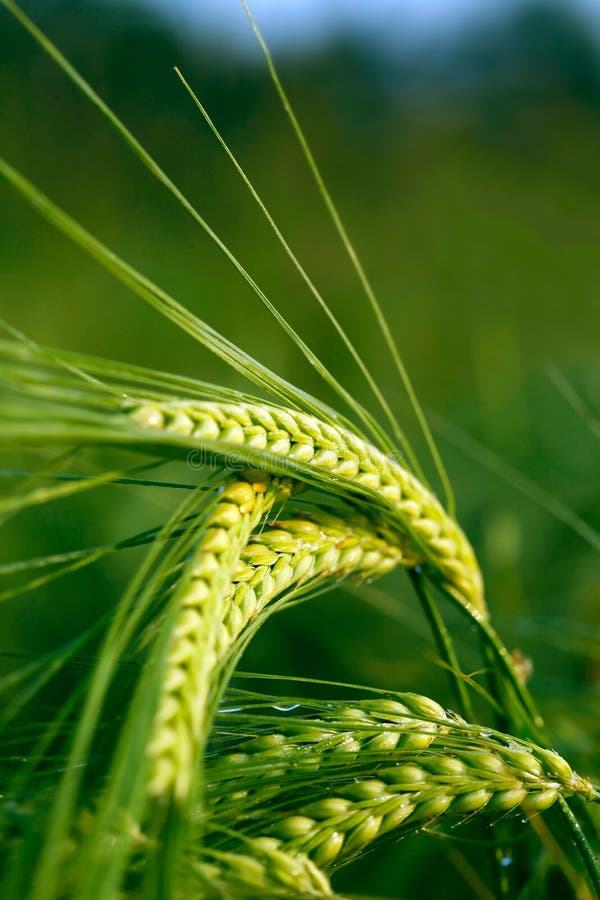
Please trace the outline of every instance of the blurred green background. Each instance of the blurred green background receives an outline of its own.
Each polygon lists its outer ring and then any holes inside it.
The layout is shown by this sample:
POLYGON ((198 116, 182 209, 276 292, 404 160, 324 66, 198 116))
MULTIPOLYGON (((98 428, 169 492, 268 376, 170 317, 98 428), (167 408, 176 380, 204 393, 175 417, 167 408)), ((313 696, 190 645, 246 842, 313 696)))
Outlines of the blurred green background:
MULTIPOLYGON (((600 51, 590 24, 562 5, 526 3, 443 36, 389 45, 333 30, 327 42, 304 43, 302 53, 277 45, 282 78, 381 301, 423 404, 431 413, 458 500, 459 516, 481 557, 493 617, 507 644, 533 660, 532 690, 540 702, 558 747, 589 773, 600 732, 600 580, 596 548, 455 442, 465 432, 593 527, 599 528, 598 437, 557 388, 550 372, 561 372, 590 406, 599 395, 598 330, 600 323, 600 51)), ((239 157, 285 234, 384 387, 429 471, 433 473, 400 384, 387 359, 380 335, 321 203, 260 58, 209 31, 176 28, 141 4, 62 1, 26 4, 32 15, 146 145, 307 341, 355 396, 372 405, 363 383, 171 70, 179 65, 239 157)), ((28 37, 0 10, 0 141, 3 155, 93 232, 200 316, 293 383, 335 402, 226 260, 155 182, 28 37)), ((35 340, 248 389, 231 371, 144 305, 40 220, 8 189, 0 188, 0 314, 35 340)), ((435 665, 428 633, 403 576, 370 587, 334 593, 271 620, 250 648, 244 666, 247 670, 312 676, 422 692, 451 703, 443 671, 435 665)), ((102 542, 159 523, 178 499, 174 492, 113 487, 22 515, 3 528, 2 562, 102 542)), ((135 560, 124 555, 3 606, 3 650, 38 654, 75 634, 112 603, 135 560)), ((359 892, 417 898, 424 853, 440 856, 439 897, 456 896, 463 883, 440 844, 413 838, 371 857, 337 882, 359 892)), ((7 469, 35 467, 33 455, 7 454, 1 480, 10 485, 7 469)), ((473 636, 450 614, 468 670, 473 636)), ((187 482, 192 476, 181 466, 170 474, 187 482)), ((259 20, 269 40, 269 16, 259 20)))

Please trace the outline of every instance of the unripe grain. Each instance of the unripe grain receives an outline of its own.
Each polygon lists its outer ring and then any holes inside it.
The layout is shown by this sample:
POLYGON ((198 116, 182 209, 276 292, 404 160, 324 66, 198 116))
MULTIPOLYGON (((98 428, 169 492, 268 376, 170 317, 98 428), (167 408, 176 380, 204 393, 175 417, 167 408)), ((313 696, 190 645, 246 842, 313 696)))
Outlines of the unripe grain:
POLYGON ((191 447, 208 442, 218 450, 238 449, 248 454, 255 449, 286 464, 299 480, 306 478, 306 472, 298 463, 318 473, 336 475, 338 482, 350 492, 362 496, 366 490, 374 494, 384 509, 389 511, 400 532, 411 540, 416 554, 437 574, 447 588, 482 614, 486 614, 481 574, 473 550, 455 520, 447 514, 435 496, 399 463, 345 428, 332 426, 304 413, 271 405, 241 402, 236 404, 210 401, 174 401, 162 403, 141 403, 126 409, 129 420, 137 426, 189 437, 191 447))
MULTIPOLYGON (((517 809, 530 816, 549 808, 558 798, 578 793, 587 798, 594 794, 590 782, 577 775, 559 754, 494 733, 483 739, 477 729, 462 724, 426 698, 408 694, 396 700, 371 700, 343 706, 302 723, 281 722, 276 748, 288 774, 277 771, 277 784, 250 787, 239 804, 229 805, 222 780, 217 781, 218 796, 212 801, 218 819, 222 802, 224 817, 235 815, 238 829, 249 828, 254 835, 262 829, 284 841, 288 850, 305 853, 326 870, 347 861, 390 831, 406 832, 475 815, 500 816, 517 809), (303 771, 306 758, 317 764, 322 783, 328 785, 327 795, 305 801, 301 781, 296 791, 293 778, 303 771), (338 738, 353 740, 351 767, 340 752, 338 738), (428 745, 414 748, 411 740, 421 727, 428 745), (437 713, 437 722, 417 719, 416 710, 437 713), (315 731, 322 730, 322 741, 315 741, 315 731)), ((264 737, 243 741, 246 758, 259 764, 267 745, 264 737)), ((231 789, 243 782, 244 760, 239 761, 240 778, 231 778, 231 789)), ((234 753, 226 759, 235 765, 234 753)))

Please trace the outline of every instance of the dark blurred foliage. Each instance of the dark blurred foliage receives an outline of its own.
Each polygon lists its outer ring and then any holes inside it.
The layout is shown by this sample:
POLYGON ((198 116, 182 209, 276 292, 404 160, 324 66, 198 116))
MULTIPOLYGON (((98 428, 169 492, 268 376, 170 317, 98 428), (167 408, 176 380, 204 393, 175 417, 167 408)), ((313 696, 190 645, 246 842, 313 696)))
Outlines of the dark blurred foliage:
MULTIPOLYGON (((573 411, 548 377, 549 364, 564 373, 588 403, 598 396, 600 128, 600 57, 589 27, 561 7, 539 3, 446 45, 433 44, 400 56, 346 40, 302 57, 280 58, 282 77, 390 321, 423 404, 465 431, 594 526, 599 528, 598 445, 584 418, 573 411)), ((384 385, 424 460, 424 448, 358 286, 323 210, 263 66, 200 33, 182 36, 139 6, 47 1, 27 4, 29 11, 154 154, 302 334, 356 396, 370 402, 362 384, 172 72, 179 65, 254 180, 288 238, 384 385)), ((227 262, 158 186, 30 39, 1 11, 0 16, 0 104, 2 153, 97 235, 216 327, 293 382, 332 400, 227 262)), ((545 709, 556 745, 589 772, 600 712, 600 580, 595 549, 443 436, 439 439, 457 495, 460 517, 482 557, 495 622, 508 643, 534 659, 533 689, 545 709)), ((36 340, 243 387, 236 376, 151 311, 36 218, 20 200, 3 188, 0 192, 0 313, 36 340)), ((431 645, 403 577, 350 594, 340 591, 274 619, 255 640, 244 665, 255 671, 282 672, 427 692, 449 703, 444 674, 431 662, 431 645)), ((3 561, 110 540, 161 521, 177 499, 167 492, 110 488, 19 517, 3 529, 3 561)), ((5 606, 4 643, 8 650, 38 653, 75 634, 112 602, 134 561, 122 556, 5 606)), ((442 843, 413 838, 366 860, 344 883, 357 891, 405 898, 422 896, 423 853, 441 858, 435 897, 459 896, 464 887, 442 843)), ((451 616, 467 670, 472 636, 451 616)), ((4 464, 25 469, 34 462, 21 453, 4 464)))

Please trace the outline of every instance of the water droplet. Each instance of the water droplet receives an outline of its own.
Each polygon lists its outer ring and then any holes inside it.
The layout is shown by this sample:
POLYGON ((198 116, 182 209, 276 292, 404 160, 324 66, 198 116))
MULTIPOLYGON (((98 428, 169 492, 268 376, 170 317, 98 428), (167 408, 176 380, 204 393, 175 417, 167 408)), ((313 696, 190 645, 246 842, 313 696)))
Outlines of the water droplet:
POLYGON ((513 862, 513 858, 511 853, 507 852, 500 859, 500 864, 502 867, 506 867, 510 866, 513 862))
POLYGON ((278 711, 285 712, 289 712, 299 708, 300 707, 300 703, 296 703, 289 706, 278 705, 274 704, 272 708, 278 711))

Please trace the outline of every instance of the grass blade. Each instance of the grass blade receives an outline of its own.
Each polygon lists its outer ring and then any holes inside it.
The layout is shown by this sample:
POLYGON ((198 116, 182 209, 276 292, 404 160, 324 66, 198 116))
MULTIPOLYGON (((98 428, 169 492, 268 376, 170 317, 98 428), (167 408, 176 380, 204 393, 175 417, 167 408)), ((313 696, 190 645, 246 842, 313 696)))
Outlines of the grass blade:
MULTIPOLYGON (((101 113, 115 129, 120 136, 151 173, 169 192, 211 239, 243 278, 284 331, 323 379, 359 416, 376 438, 381 435, 381 430, 372 417, 337 380, 284 317, 239 261, 185 196, 143 146, 89 84, 47 37, 12 0, 0 0, 3 4, 55 62, 68 78, 101 113)), ((156 306, 163 314, 168 315, 165 306, 156 306)), ((52 223, 61 228, 55 218, 52 223)), ((106 267, 116 275, 115 269, 106 267)), ((202 340, 198 329, 197 339, 202 340)), ((75 238, 72 229, 70 237, 75 238)), ((179 322, 181 328, 184 322, 179 322)), ((271 372, 272 378, 277 379, 271 372)))
MULTIPOLYGON (((425 439, 443 488, 449 513, 454 516, 455 504, 452 488, 438 449, 415 391, 381 307, 326 185, 304 134, 281 82, 268 47, 245 0, 241 1, 265 57, 270 76, 281 100, 282 105, 291 124, 309 168, 347 254, 356 272, 408 397, 425 439)), ((408 442, 401 433, 395 436, 400 439, 403 452, 420 479, 426 483, 426 479, 408 442)))
MULTIPOLYGON (((400 448, 406 443, 406 439, 395 416, 370 371, 339 321, 335 316, 278 227, 269 211, 196 94, 177 66, 175 72, 211 130, 227 155, 272 229, 283 249, 338 334, 386 416, 400 448)), ((389 441, 375 421, 369 415, 369 426, 382 445, 391 448, 389 441)), ((362 417, 365 411, 355 410, 362 417)), ((350 397, 350 404, 354 409, 354 401, 350 397)))

